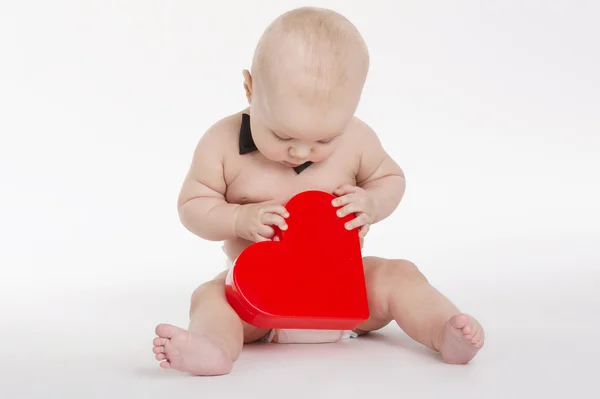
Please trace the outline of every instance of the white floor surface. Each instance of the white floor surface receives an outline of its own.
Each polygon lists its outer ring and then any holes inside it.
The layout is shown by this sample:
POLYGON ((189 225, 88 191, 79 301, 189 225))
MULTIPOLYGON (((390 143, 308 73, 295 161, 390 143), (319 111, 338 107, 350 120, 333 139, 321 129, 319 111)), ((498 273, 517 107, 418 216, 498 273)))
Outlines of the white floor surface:
POLYGON ((412 341, 394 325, 370 336, 329 345, 278 345, 258 344, 247 346, 230 375, 221 377, 198 377, 160 369, 151 351, 154 325, 163 321, 185 326, 190 288, 195 282, 183 277, 179 283, 140 282, 136 285, 99 283, 92 289, 55 284, 54 292, 41 293, 35 290, 4 301, 8 316, 1 320, 4 361, 0 363, 1 398, 234 398, 385 398, 389 397, 450 398, 598 398, 600 393, 597 381, 600 329, 599 275, 594 241, 567 250, 563 259, 552 242, 554 263, 548 261, 529 243, 535 254, 507 253, 532 261, 529 271, 519 276, 517 262, 507 266, 508 274, 454 277, 450 274, 429 279, 467 311, 479 317, 487 332, 487 344, 476 359, 467 366, 445 365, 433 353, 412 341), (573 255, 573 273, 568 275, 559 272, 569 254, 573 255), (537 281, 531 271, 538 267, 546 268, 545 276, 537 281), (577 261, 577 254, 587 257, 585 262, 577 261))

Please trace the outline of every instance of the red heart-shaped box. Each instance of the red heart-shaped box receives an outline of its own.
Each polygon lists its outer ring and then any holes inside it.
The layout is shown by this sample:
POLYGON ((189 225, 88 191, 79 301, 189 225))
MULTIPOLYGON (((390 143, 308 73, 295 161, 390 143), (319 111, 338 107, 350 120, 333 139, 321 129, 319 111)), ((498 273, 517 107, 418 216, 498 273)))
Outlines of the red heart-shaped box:
POLYGON ((285 208, 289 211, 288 230, 277 232, 277 240, 255 243, 246 248, 235 261, 226 278, 226 296, 230 304, 241 318, 248 323, 260 328, 317 329, 349 330, 354 329, 368 319, 369 313, 361 250, 357 229, 348 231, 343 224, 352 219, 353 215, 340 218, 331 202, 335 197, 329 193, 311 190, 300 193, 288 201, 285 208))

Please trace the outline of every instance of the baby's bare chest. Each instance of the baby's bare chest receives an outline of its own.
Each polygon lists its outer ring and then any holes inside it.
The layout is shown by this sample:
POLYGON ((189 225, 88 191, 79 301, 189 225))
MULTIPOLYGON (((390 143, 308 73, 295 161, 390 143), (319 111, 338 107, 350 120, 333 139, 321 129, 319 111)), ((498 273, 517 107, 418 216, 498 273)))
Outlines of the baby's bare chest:
POLYGON ((341 160, 337 161, 329 160, 321 164, 313 164, 298 174, 294 169, 288 167, 263 163, 249 157, 240 161, 235 170, 235 174, 230 177, 226 195, 227 201, 231 203, 256 203, 271 200, 284 204, 292 197, 301 192, 309 190, 319 190, 327 192, 331 192, 343 184, 355 184, 355 174, 352 160, 341 160))

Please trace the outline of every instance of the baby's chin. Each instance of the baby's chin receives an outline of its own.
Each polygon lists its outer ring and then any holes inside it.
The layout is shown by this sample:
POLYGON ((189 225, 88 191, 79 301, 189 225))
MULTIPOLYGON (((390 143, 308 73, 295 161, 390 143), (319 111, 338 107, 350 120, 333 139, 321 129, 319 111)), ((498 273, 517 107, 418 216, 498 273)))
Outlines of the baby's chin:
POLYGON ((288 161, 282 161, 280 162, 286 166, 291 167, 292 167, 292 168, 300 166, 301 164, 286 162, 288 161))
POLYGON ((301 165, 303 163, 300 163, 292 162, 286 159, 281 159, 284 158, 280 155, 281 156, 277 156, 274 154, 269 154, 268 151, 261 151, 262 155, 270 161, 277 164, 281 164, 286 166, 289 167, 296 167, 301 165))

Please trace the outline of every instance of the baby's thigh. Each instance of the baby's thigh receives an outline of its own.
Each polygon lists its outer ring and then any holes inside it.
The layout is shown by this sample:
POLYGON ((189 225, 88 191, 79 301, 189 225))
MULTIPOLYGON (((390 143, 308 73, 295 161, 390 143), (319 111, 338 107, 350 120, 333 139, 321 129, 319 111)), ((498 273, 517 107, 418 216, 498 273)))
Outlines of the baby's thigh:
POLYGON ((388 325, 392 319, 387 306, 388 299, 386 287, 385 276, 381 271, 385 266, 386 259, 374 257, 364 257, 363 263, 370 316, 369 319, 359 326, 355 331, 360 335, 370 331, 378 330, 388 325))
POLYGON ((230 314, 234 314, 241 324, 243 329, 244 343, 250 343, 258 341, 265 337, 270 331, 270 329, 265 329, 256 327, 246 322, 240 318, 232 307, 230 306, 225 294, 225 280, 229 270, 224 270, 217 275, 210 283, 214 288, 214 299, 218 299, 218 301, 225 304, 230 312, 230 314))

